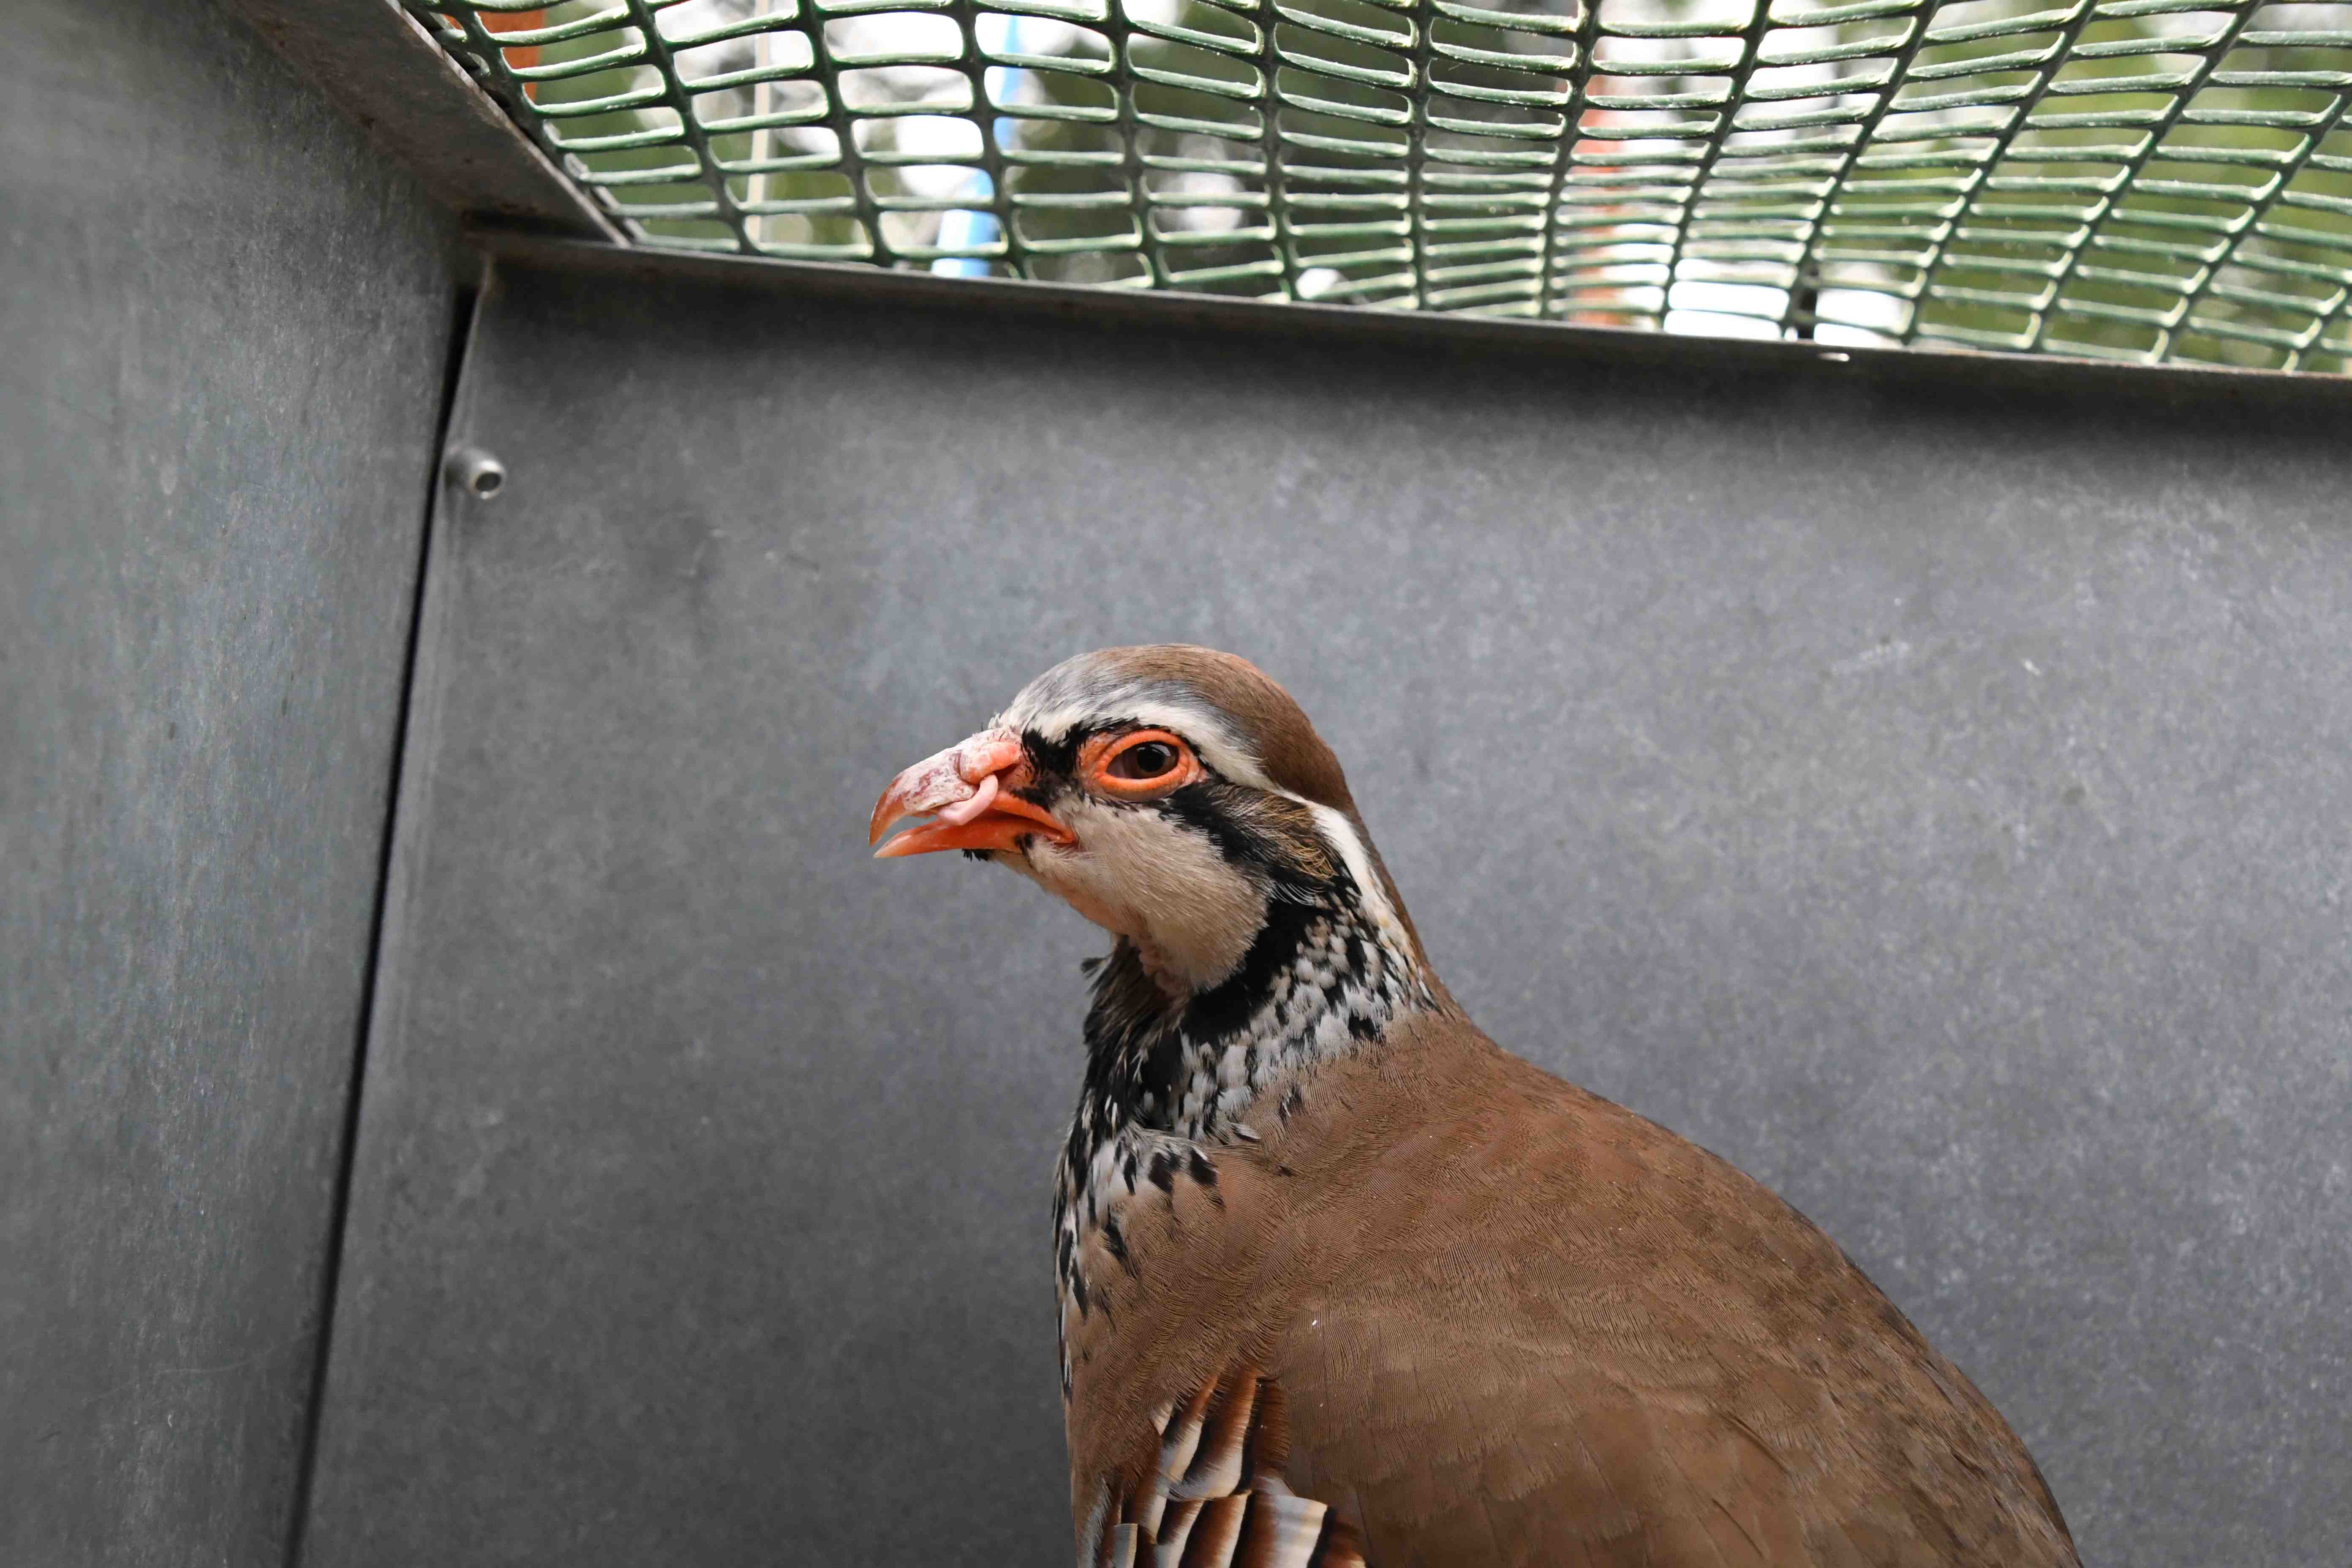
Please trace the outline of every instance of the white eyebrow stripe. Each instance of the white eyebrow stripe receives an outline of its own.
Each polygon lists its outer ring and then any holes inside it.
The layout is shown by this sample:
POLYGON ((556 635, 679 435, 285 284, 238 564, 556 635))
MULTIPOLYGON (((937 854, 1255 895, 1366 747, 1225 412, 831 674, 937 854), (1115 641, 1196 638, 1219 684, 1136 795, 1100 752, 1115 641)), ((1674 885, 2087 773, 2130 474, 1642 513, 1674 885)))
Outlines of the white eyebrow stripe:
POLYGON ((1113 691, 1086 700, 1065 703, 1043 711, 1025 711, 1018 700, 995 722, 1016 731, 1031 731, 1056 742, 1078 728, 1126 722, 1169 730, 1191 741, 1205 764, 1227 780, 1275 793, 1282 793, 1265 772, 1255 754, 1231 731, 1215 710, 1155 699, 1127 699, 1124 693, 1113 691))
POLYGON ((1401 949, 1405 946, 1403 924, 1387 896, 1386 888, 1375 871, 1362 838, 1346 814, 1286 791, 1276 791, 1308 809, 1324 837, 1341 858, 1355 882, 1365 910, 1381 930, 1399 942, 1401 949))

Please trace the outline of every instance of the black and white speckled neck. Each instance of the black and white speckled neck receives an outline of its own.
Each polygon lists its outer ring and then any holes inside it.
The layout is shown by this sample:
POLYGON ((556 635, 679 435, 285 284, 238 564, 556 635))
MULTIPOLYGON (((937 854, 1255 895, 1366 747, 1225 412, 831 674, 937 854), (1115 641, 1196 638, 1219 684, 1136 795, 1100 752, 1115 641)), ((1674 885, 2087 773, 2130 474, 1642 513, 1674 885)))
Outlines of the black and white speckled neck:
POLYGON ((1210 989, 1173 1001, 1150 978, 1136 950, 1125 942, 1098 965, 1086 1030, 1087 1062, 1084 1087, 1057 1174, 1055 1212, 1056 1276, 1064 1306, 1084 1317, 1091 1309, 1082 1244, 1098 1236, 1110 1257, 1127 1263, 1127 1242, 1112 1205, 1120 1198, 1154 1189, 1165 1198, 1180 1180, 1214 1188, 1213 1150, 1259 1137, 1242 1116, 1264 1093, 1276 1089, 1276 1115, 1284 1121, 1306 1101, 1314 1064, 1363 1048, 1401 1015, 1437 1005, 1409 939, 1384 898, 1369 899, 1342 863, 1327 880, 1277 883, 1262 927, 1232 974, 1210 989))

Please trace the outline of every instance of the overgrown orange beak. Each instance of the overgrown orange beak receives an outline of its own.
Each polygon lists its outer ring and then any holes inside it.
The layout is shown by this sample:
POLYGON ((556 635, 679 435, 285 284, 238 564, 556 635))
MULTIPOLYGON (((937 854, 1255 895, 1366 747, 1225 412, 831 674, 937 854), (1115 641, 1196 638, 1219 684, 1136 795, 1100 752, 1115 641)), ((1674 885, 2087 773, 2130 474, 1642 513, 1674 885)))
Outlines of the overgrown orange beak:
POLYGON ((884 791, 869 820, 869 843, 876 843, 909 817, 932 816, 930 820, 879 846, 876 858, 893 858, 950 849, 1007 850, 1033 835, 1066 845, 1076 837, 1050 813, 1010 793, 1028 782, 1027 757, 1017 737, 1003 730, 979 733, 903 771, 884 791))

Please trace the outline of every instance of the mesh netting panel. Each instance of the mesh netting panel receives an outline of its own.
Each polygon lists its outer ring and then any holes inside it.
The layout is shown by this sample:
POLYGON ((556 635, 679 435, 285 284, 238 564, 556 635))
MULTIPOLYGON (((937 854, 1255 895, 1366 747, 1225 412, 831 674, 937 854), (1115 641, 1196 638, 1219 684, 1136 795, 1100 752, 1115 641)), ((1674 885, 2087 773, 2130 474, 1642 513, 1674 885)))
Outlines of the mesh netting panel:
POLYGON ((455 0, 415 11, 640 243, 1066 280, 1834 342, 1906 342, 2334 371, 2352 368, 2352 6, 2117 0, 2042 10, 2004 0, 1871 0, 1823 6, 1768 0, 1565 0, 1498 9, 1433 0, 584 0, 557 5, 455 0))

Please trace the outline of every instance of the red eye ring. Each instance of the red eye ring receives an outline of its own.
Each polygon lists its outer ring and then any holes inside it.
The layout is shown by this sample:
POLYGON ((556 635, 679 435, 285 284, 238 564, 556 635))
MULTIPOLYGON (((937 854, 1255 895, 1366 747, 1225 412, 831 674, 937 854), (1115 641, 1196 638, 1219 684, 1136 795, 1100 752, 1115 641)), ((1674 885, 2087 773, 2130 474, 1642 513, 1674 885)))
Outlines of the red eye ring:
POLYGON ((1087 788, 1116 799, 1147 799, 1160 797, 1201 779, 1205 772, 1190 745, 1178 736, 1164 730, 1148 728, 1091 738, 1081 747, 1078 773, 1087 788))

